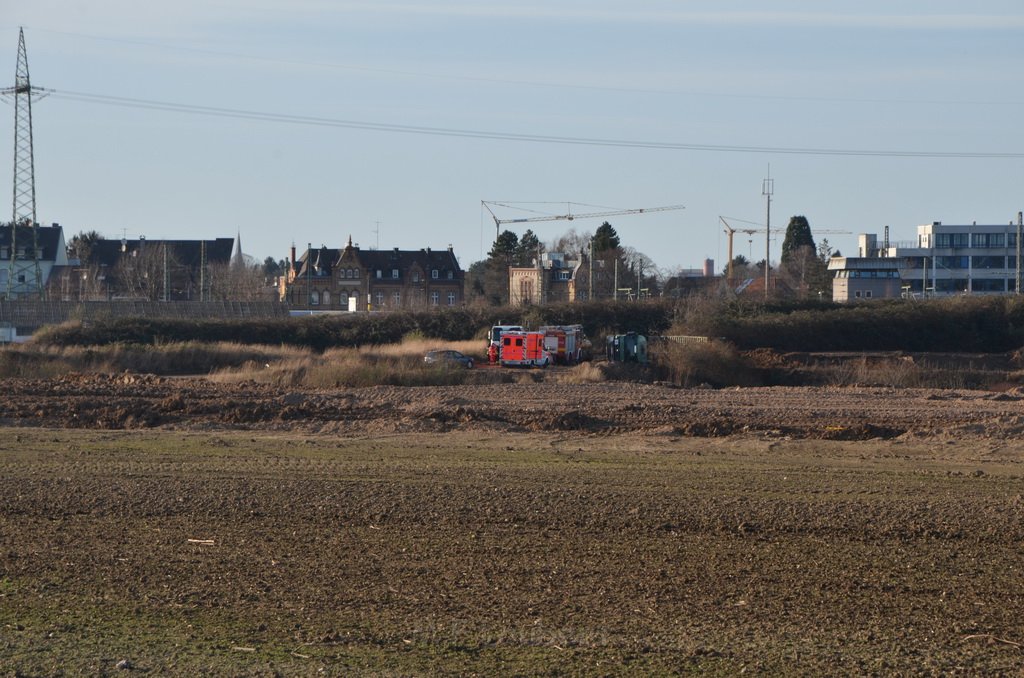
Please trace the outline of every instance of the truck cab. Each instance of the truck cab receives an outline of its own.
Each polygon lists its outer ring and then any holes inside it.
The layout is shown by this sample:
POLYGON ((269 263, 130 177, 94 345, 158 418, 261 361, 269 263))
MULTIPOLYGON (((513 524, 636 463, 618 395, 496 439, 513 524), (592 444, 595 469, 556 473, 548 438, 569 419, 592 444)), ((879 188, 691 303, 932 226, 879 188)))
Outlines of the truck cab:
POLYGON ((518 325, 493 325, 488 332, 488 348, 493 345, 500 348, 502 343, 501 338, 503 333, 508 332, 524 332, 523 327, 518 325))

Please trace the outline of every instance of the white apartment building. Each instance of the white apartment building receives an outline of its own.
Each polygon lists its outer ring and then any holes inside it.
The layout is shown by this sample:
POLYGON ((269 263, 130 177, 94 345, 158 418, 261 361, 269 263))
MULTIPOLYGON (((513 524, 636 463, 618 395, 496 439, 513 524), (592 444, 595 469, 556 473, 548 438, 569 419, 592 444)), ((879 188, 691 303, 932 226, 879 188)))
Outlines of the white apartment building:
MULTIPOLYGON (((903 295, 945 296, 957 294, 1002 294, 1015 292, 1017 276, 1017 224, 993 225, 951 225, 935 222, 917 227, 917 240, 909 242, 879 242, 876 234, 861 234, 858 239, 859 257, 869 259, 884 258, 897 260, 903 295)), ((835 269, 837 279, 844 271, 835 269)))

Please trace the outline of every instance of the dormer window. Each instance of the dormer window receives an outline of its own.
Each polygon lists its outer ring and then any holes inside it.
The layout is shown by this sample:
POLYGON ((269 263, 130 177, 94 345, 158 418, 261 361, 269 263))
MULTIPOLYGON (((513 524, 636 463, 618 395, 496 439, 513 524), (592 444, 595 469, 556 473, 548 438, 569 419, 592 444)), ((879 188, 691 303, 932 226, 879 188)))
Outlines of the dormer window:
POLYGON ((435 280, 439 278, 439 272, 436 268, 431 271, 431 275, 432 279, 436 279, 435 280))
POLYGON ((399 276, 399 270, 397 269, 392 269, 392 279, 398 280, 399 276))

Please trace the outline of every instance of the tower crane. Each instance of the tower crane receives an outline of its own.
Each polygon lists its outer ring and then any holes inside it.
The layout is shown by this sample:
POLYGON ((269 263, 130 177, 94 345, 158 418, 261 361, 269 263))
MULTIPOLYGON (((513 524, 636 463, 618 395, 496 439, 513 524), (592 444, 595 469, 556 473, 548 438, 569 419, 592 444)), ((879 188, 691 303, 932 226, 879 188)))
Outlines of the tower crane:
MULTIPOLYGON (((736 232, 747 234, 756 234, 767 233, 767 229, 761 224, 731 217, 727 217, 719 216, 720 221, 724 227, 724 231, 728 237, 728 251, 727 280, 731 280, 733 276, 733 237, 736 232), (737 228, 732 226, 728 221, 739 222, 761 227, 759 228, 737 228)), ((829 229, 812 229, 812 234, 850 234, 850 231, 829 229)), ((771 229, 771 234, 783 233, 786 229, 771 229)))
POLYGON ((496 228, 496 239, 501 225, 513 223, 527 223, 547 221, 571 221, 576 219, 609 217, 614 216, 686 209, 683 205, 661 206, 657 207, 615 210, 597 212, 572 214, 571 209, 572 203, 568 203, 569 210, 566 214, 550 215, 540 215, 532 217, 514 218, 498 218, 491 206, 511 208, 510 204, 490 201, 481 201, 482 205, 488 210, 494 220, 496 228))

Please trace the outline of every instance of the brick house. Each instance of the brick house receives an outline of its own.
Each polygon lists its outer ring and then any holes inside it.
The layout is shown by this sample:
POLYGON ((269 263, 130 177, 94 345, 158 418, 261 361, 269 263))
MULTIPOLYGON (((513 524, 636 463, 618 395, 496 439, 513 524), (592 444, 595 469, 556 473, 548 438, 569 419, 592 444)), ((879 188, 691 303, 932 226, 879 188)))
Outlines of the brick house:
POLYGON ((562 253, 550 253, 544 252, 539 261, 535 260, 533 266, 517 267, 509 267, 509 282, 510 304, 514 306, 555 303, 569 303, 586 298, 589 269, 585 268, 586 260, 582 254, 573 259, 562 253))
POLYGON ((363 250, 352 244, 350 237, 345 249, 326 248, 308 249, 298 260, 292 247, 289 273, 281 280, 280 291, 282 300, 298 309, 345 311, 419 309, 458 306, 464 303, 464 274, 450 246, 445 250, 422 249, 418 250, 363 250))

